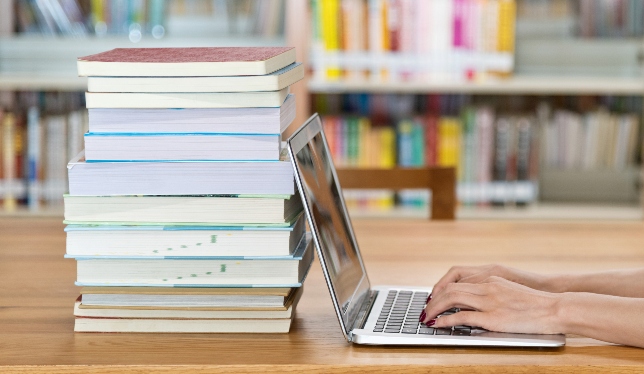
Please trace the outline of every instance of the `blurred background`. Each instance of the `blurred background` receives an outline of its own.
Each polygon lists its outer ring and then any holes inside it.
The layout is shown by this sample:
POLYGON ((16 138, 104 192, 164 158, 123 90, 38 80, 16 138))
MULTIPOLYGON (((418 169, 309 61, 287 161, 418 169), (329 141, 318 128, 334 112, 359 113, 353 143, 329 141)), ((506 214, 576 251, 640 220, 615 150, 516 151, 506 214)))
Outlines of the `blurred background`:
MULTIPOLYGON (((2 215, 62 215, 62 194, 66 192, 66 163, 80 152, 87 121, 84 99, 86 80, 76 76, 76 58, 118 47, 259 46, 296 46, 299 60, 307 65, 307 77, 292 88, 297 94, 298 116, 286 136, 313 112, 320 112, 337 168, 383 168, 437 166, 456 166, 458 178, 458 218, 523 219, 643 219, 642 188, 644 1, 638 0, 129 0, 1 0, 0 9, 0 210, 2 215)), ((354 216, 426 216, 429 191, 348 190, 344 194, 354 216)))

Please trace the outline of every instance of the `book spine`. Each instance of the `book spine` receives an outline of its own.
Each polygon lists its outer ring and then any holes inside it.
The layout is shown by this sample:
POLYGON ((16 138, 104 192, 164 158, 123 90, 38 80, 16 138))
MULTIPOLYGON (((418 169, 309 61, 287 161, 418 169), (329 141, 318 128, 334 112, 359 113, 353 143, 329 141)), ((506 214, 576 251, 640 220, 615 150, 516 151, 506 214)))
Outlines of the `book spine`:
MULTIPOLYGON (((339 0, 321 0, 322 28, 322 33, 324 42, 325 52, 329 54, 337 53, 341 48, 340 44, 341 26, 339 18, 340 11, 339 0)), ((330 63, 326 69, 326 77, 330 80, 336 80, 340 78, 342 71, 336 64, 330 63)))
POLYGON ((27 200, 28 208, 33 211, 40 209, 40 191, 39 174, 41 159, 41 152, 42 148, 41 139, 42 128, 40 118, 39 107, 31 106, 28 111, 27 127, 28 137, 27 151, 28 169, 28 185, 27 200))
POLYGON ((14 184, 16 177, 17 169, 16 171, 15 153, 16 119, 14 113, 8 113, 3 116, 2 129, 3 135, 2 139, 3 143, 2 155, 3 159, 3 170, 4 190, 5 190, 3 202, 4 210, 10 212, 15 211, 17 205, 17 201, 14 190, 14 184))

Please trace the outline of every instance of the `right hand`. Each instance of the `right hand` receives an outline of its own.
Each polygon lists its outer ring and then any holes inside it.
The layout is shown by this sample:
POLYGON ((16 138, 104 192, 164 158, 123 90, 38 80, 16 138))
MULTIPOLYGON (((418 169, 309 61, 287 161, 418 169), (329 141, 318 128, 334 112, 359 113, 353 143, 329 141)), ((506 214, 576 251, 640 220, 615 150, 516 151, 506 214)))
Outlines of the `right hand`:
POLYGON ((433 295, 439 292, 446 286, 451 283, 480 283, 493 276, 500 277, 536 290, 551 292, 564 292, 555 288, 553 276, 541 275, 499 265, 491 264, 492 265, 474 266, 454 266, 439 280, 433 288, 433 295))

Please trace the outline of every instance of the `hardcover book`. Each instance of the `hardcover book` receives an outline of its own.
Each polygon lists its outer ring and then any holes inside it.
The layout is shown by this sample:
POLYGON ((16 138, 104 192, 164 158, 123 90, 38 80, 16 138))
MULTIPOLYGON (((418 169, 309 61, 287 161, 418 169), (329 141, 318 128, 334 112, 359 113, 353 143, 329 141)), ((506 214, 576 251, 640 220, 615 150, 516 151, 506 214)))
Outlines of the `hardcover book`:
POLYGON ((137 77, 176 76, 228 76, 251 75, 266 75, 285 67, 295 62, 295 49, 291 47, 197 47, 193 48, 119 48, 97 54, 78 58, 77 64, 79 76, 133 76, 137 77))

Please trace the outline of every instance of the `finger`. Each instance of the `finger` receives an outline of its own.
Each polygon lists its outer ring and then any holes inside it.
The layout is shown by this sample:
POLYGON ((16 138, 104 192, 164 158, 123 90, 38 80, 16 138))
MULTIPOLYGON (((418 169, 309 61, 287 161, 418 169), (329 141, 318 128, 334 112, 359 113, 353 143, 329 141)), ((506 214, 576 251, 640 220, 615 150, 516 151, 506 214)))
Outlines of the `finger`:
POLYGON ((478 272, 478 269, 471 267, 455 266, 450 268, 446 274, 434 285, 433 289, 432 294, 439 292, 448 284, 457 282, 464 277, 470 276, 472 274, 478 272))
POLYGON ((451 291, 442 293, 441 296, 430 302, 426 307, 423 315, 422 322, 426 322, 434 318, 445 311, 452 308, 460 308, 480 310, 484 301, 484 297, 476 294, 455 290, 449 290, 451 291))
POLYGON ((472 326, 481 327, 487 330, 486 326, 490 325, 489 320, 489 316, 487 313, 475 311, 462 311, 457 313, 450 315, 440 317, 435 319, 431 327, 440 328, 464 325, 465 326, 472 326))

